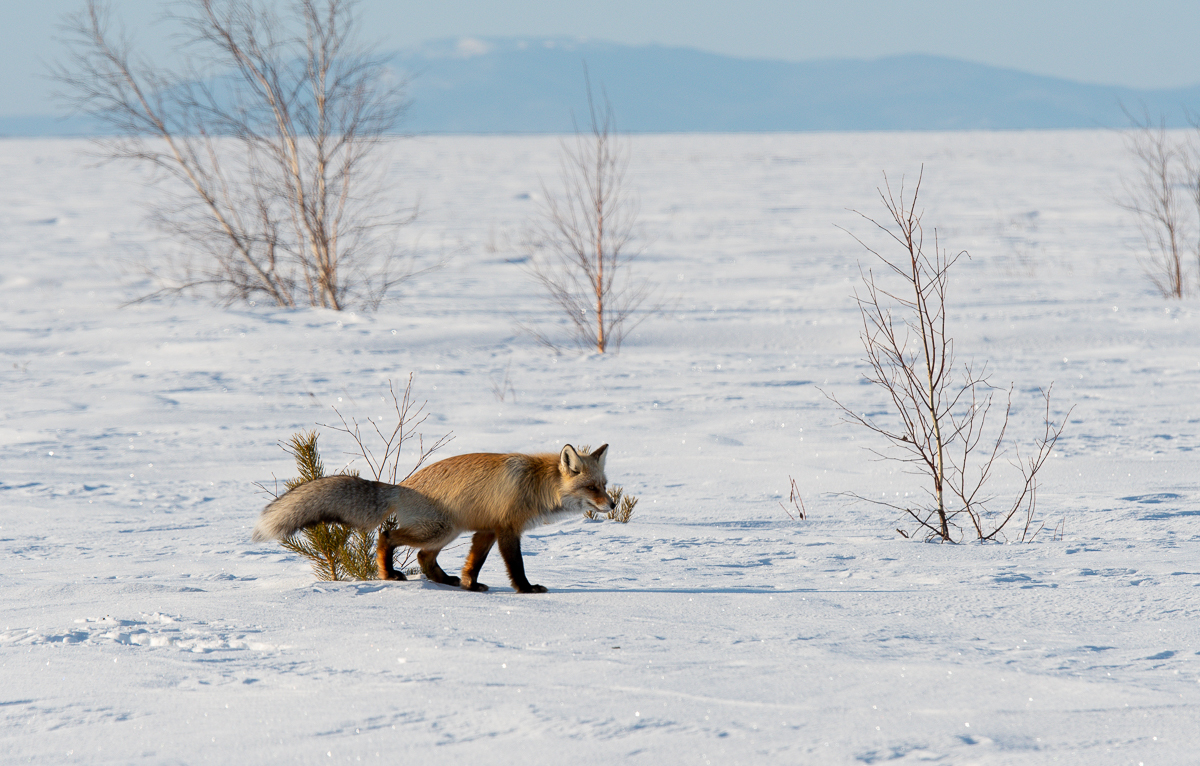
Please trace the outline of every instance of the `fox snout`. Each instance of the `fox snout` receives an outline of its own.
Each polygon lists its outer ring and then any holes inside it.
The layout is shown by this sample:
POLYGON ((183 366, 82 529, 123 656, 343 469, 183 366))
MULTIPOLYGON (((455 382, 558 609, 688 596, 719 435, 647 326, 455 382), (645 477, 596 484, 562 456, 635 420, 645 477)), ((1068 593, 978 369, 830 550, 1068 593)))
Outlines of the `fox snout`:
POLYGON ((590 505, 596 510, 602 512, 607 512, 615 509, 615 504, 613 501, 603 489, 592 489, 582 493, 582 499, 586 504, 590 505))
POLYGON ((611 497, 607 492, 603 483, 598 482, 584 488, 582 493, 588 503, 595 507, 596 510, 603 512, 611 511, 615 508, 615 504, 611 497))
POLYGON ((607 512, 615 510, 616 504, 613 500, 607 493, 602 493, 602 502, 597 505, 597 509, 607 512))
POLYGON ((615 508, 615 504, 602 488, 594 487, 588 487, 573 491, 563 497, 563 509, 569 513, 582 514, 593 512, 607 513, 615 508))

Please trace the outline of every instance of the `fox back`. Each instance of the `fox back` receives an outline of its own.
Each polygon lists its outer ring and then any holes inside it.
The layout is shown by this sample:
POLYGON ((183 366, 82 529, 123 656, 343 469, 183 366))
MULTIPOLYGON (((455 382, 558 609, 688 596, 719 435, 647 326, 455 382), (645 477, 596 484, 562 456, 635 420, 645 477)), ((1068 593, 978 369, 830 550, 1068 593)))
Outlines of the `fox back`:
POLYGON ((609 509, 612 503, 606 492, 605 461, 607 444, 590 453, 580 453, 568 444, 559 454, 476 453, 447 458, 422 469, 402 483, 427 498, 460 528, 466 530, 510 530, 518 533, 546 518, 561 513, 581 513, 588 508, 609 509))

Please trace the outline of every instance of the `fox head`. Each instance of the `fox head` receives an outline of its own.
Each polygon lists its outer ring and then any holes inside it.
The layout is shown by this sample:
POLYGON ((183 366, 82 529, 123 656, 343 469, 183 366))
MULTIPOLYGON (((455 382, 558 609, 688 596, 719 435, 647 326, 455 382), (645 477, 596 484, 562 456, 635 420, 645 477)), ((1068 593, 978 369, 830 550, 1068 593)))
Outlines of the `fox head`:
POLYGON ((572 445, 568 444, 562 448, 559 458, 559 469, 563 484, 562 505, 564 511, 581 514, 590 509, 606 513, 616 507, 606 490, 605 462, 607 443, 589 453, 580 453, 572 445))

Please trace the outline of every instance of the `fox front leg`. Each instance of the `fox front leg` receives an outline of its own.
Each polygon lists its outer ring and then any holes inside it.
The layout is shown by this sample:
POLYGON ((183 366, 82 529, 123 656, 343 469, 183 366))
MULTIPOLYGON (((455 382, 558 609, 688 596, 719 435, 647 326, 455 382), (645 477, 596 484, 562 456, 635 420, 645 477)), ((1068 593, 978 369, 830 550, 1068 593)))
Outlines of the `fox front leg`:
POLYGON ((512 585, 518 593, 544 593, 548 590, 543 586, 530 584, 525 573, 521 551, 519 532, 502 532, 497 535, 501 554, 507 567, 512 585))
POLYGON ((478 581, 478 575, 496 539, 496 534, 490 531, 476 532, 473 537, 471 549, 465 561, 461 574, 461 586, 465 589, 476 591, 488 591, 488 586, 478 581))

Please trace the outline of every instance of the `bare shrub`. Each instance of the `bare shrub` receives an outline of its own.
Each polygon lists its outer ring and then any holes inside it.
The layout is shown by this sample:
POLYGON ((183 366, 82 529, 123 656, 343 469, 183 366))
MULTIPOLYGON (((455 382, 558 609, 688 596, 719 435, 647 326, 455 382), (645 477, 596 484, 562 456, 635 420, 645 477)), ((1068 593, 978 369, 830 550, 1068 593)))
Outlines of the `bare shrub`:
POLYGON ((1124 134, 1127 148, 1137 163, 1134 176, 1122 179, 1123 193, 1118 203, 1136 217, 1146 248, 1143 265, 1149 278, 1164 297, 1182 298, 1187 290, 1184 260, 1190 249, 1200 258, 1200 243, 1195 222, 1184 206, 1190 204, 1200 211, 1200 169, 1186 141, 1174 139, 1161 120, 1156 126, 1147 115, 1140 120, 1127 112, 1133 127, 1124 134))
POLYGON ((429 416, 424 412, 425 402, 418 404, 412 397, 412 376, 410 372, 403 394, 398 396, 390 380, 388 385, 393 417, 366 418, 379 443, 378 453, 370 447, 369 440, 364 440, 363 430, 357 420, 352 418, 348 421, 337 408, 333 408, 341 422, 341 426, 321 424, 325 427, 348 435, 355 444, 356 449, 348 454, 353 460, 360 459, 365 462, 373 478, 377 481, 395 484, 402 483, 420 468, 430 456, 453 438, 451 434, 443 435, 427 447, 418 429, 429 416), (406 441, 410 441, 415 437, 418 442, 417 460, 403 477, 399 476, 401 452, 406 441))
MULTIPOLYGON (((612 107, 605 95, 602 109, 594 101, 590 81, 587 86, 590 128, 586 133, 576 129, 573 140, 562 140, 560 159, 560 193, 553 193, 543 181, 543 204, 527 245, 531 255, 527 267, 531 276, 543 287, 549 300, 566 314, 574 341, 581 349, 594 349, 599 353, 617 349, 628 333, 660 307, 643 307, 651 292, 648 282, 634 278, 629 269, 635 255, 629 248, 637 215, 637 205, 624 188, 629 151, 619 142, 612 107)), ((539 342, 557 351, 557 344, 539 329, 525 327, 539 342)))
POLYGON ((1045 403, 1044 433, 1024 457, 1018 447, 1009 463, 1021 476, 1013 501, 999 503, 985 490, 1007 449, 1005 439, 1012 407, 1012 387, 1008 391, 1002 414, 993 415, 995 389, 986 375, 986 365, 956 364, 954 342, 946 327, 946 304, 949 270, 966 251, 951 255, 939 245, 935 229, 933 253, 925 251, 921 215, 917 208, 921 177, 907 200, 902 183, 897 196, 884 176, 885 186, 878 191, 891 219, 885 224, 859 213, 901 247, 904 256, 890 259, 855 237, 885 268, 885 275, 900 283, 900 288, 882 287, 870 269, 862 273, 863 293, 855 293, 863 322, 862 338, 870 371, 865 377, 887 393, 893 418, 886 422, 855 412, 830 395, 850 423, 856 423, 883 437, 891 449, 886 452, 871 450, 881 458, 907 464, 910 472, 925 478, 928 503, 915 506, 857 497, 904 513, 931 539, 953 542, 962 538, 964 526, 979 541, 1003 539, 1003 530, 1022 509, 1026 512, 1026 537, 1036 508, 1037 476, 1061 434, 1069 412, 1057 425, 1050 420, 1050 390, 1043 392, 1045 403))
POLYGON ((150 267, 162 287, 147 298, 207 287, 225 304, 262 297, 281 307, 376 308, 389 290, 412 275, 400 265, 391 234, 413 216, 384 203, 382 173, 377 151, 405 109, 401 87, 380 58, 356 42, 354 0, 291 0, 282 14, 264 0, 181 0, 169 18, 180 31, 185 64, 175 71, 142 59, 124 31, 112 31, 108 6, 89 0, 84 11, 66 19, 69 57, 53 69, 68 104, 98 117, 117 135, 96 141, 101 159, 129 161, 156 171, 152 221, 183 244, 188 258, 164 270, 150 267))

